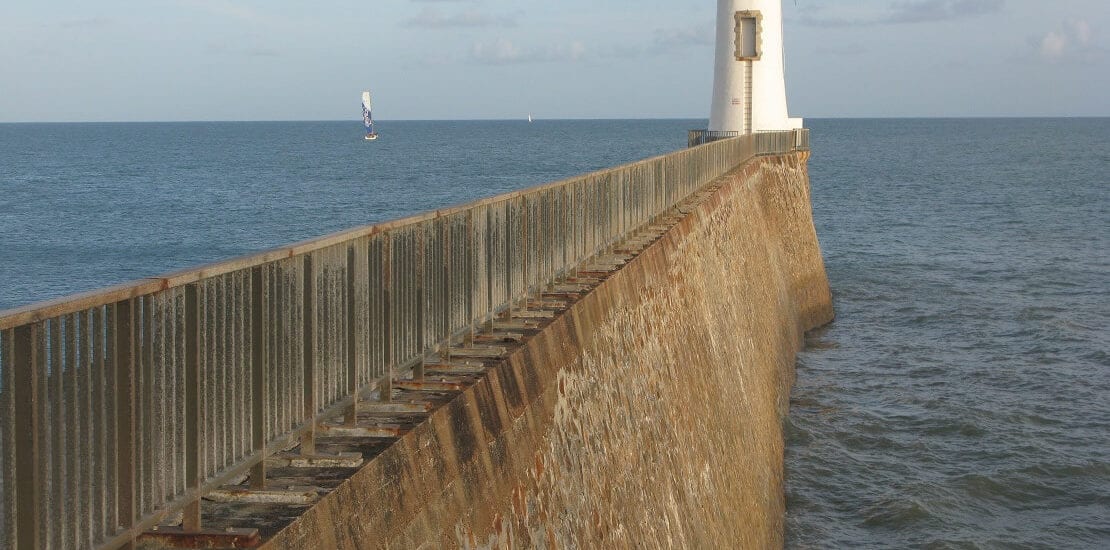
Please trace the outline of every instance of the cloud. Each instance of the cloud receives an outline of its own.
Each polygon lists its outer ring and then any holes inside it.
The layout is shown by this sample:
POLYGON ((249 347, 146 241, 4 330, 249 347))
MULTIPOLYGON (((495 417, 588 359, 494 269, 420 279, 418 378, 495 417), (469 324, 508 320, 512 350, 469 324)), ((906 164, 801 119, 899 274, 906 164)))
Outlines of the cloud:
POLYGON ((284 54, 279 50, 267 48, 249 48, 242 50, 241 54, 250 57, 282 57, 284 54))
MULTIPOLYGON (((451 14, 446 14, 436 9, 426 9, 405 22, 406 26, 433 29, 458 28, 503 27, 511 27, 516 25, 516 20, 514 16, 486 14, 473 10, 451 14)), ((458 0, 413 0, 417 1, 460 1, 458 0)))
POLYGON ((238 20, 249 23, 260 24, 273 22, 270 18, 265 16, 250 8, 227 0, 176 0, 176 3, 183 6, 204 11, 216 16, 238 20))
MULTIPOLYGON (((712 47, 715 43, 714 21, 707 21, 703 23, 682 27, 661 28, 654 30, 650 42, 634 44, 618 44, 605 46, 600 49, 589 47, 582 41, 574 40, 548 45, 524 45, 511 39, 503 38, 476 42, 467 50, 453 56, 456 62, 465 62, 481 65, 507 65, 532 63, 585 62, 612 59, 634 58, 679 52, 690 47, 712 47)), ((423 60, 431 65, 445 62, 441 57, 423 60)), ((416 1, 465 1, 461 0, 411 0, 416 1)))
POLYGON ((711 47, 715 45, 716 36, 714 27, 715 23, 710 20, 702 24, 691 25, 686 27, 659 28, 654 30, 650 42, 640 43, 622 43, 610 44, 599 49, 591 49, 588 58, 593 59, 628 59, 670 54, 686 55, 685 49, 695 47, 711 47))
POLYGON ((1043 60, 1051 63, 1070 61, 1090 61, 1100 56, 1105 52, 1094 41, 1094 31, 1088 22, 1084 20, 1073 20, 1065 22, 1042 36, 1031 39, 1032 44, 1036 49, 1037 56, 1043 60))
POLYGON ((653 44, 657 50, 664 51, 687 46, 702 46, 715 44, 715 31, 714 26, 712 22, 705 24, 679 28, 657 29, 654 33, 653 44))
POLYGON ((212 42, 206 45, 205 51, 210 54, 217 54, 225 56, 237 56, 261 58, 274 58, 283 57, 284 53, 279 50, 271 48, 252 46, 244 47, 234 44, 212 42))
POLYGON ((954 20, 1000 12, 1004 8, 1005 0, 913 0, 896 3, 886 16, 880 19, 879 23, 915 23, 954 20))
POLYGON ((502 65, 526 63, 580 61, 588 51, 582 42, 576 41, 561 45, 554 45, 543 48, 527 47, 522 47, 507 39, 498 39, 491 42, 481 42, 473 44, 469 56, 470 61, 478 64, 491 65, 502 65))
POLYGON ((879 13, 838 16, 825 15, 825 9, 819 7, 810 9, 799 17, 799 21, 802 25, 831 27, 907 24, 958 20, 1001 12, 1005 8, 1006 0, 903 0, 894 3, 884 12, 879 13))
POLYGON ((102 17, 92 17, 90 18, 76 19, 61 21, 58 25, 64 28, 101 28, 110 26, 115 24, 114 20, 102 17))
POLYGON ((858 56, 868 52, 868 49, 862 44, 858 42, 837 42, 835 43, 819 45, 815 50, 821 54, 841 56, 858 56))
POLYGON ((1068 37, 1059 31, 1050 31, 1041 39, 1040 51, 1041 57, 1047 59, 1057 59, 1062 57, 1068 49, 1068 37))

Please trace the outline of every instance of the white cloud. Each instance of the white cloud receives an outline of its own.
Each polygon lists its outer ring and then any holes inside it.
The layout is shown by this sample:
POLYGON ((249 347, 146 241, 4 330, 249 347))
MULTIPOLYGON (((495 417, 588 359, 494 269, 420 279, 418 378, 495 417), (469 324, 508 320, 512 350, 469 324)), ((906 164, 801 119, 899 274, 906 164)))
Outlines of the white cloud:
POLYGON ((1091 40, 1091 27, 1085 20, 1074 21, 1073 26, 1076 38, 1080 44, 1085 46, 1090 44, 1091 40))
POLYGON ((1098 55, 1101 51, 1094 42, 1094 31, 1088 22, 1084 20, 1071 20, 1063 23, 1057 28, 1048 32, 1037 40, 1038 55, 1046 61, 1055 62, 1074 60, 1088 60, 1098 55))
POLYGON ((434 29, 453 28, 504 27, 511 27, 516 25, 516 20, 513 16, 487 14, 472 10, 451 14, 446 14, 436 9, 425 9, 415 16, 406 21, 407 26, 434 29))
POLYGON ((843 15, 829 16, 827 6, 817 5, 809 8, 799 16, 799 21, 802 25, 825 27, 834 27, 907 24, 961 20, 1001 12, 1006 8, 1006 0, 902 0, 893 2, 880 11, 862 6, 846 6, 836 10, 843 15))
POLYGON ((665 28, 657 29, 654 34, 654 44, 657 50, 665 50, 690 46, 700 46, 713 45, 715 41, 715 30, 713 24, 709 23, 677 28, 665 28))
POLYGON ((254 10, 246 6, 225 0, 176 0, 178 4, 195 9, 201 10, 217 16, 239 20, 250 23, 262 23, 267 22, 267 18, 254 10))
POLYGON ((66 28, 93 28, 106 27, 115 24, 115 20, 103 17, 91 17, 89 18, 76 19, 60 21, 59 26, 66 28))
POLYGON ((1042 38, 1040 52, 1042 57, 1049 59, 1061 58, 1066 52, 1068 45, 1068 37, 1057 31, 1050 31, 1042 38))
POLYGON ((535 62, 543 62, 576 61, 581 60, 587 53, 586 45, 579 41, 573 41, 569 43, 553 45, 545 48, 531 47, 522 47, 507 39, 501 38, 490 42, 481 42, 473 44, 470 53, 470 61, 481 64, 500 65, 535 62))

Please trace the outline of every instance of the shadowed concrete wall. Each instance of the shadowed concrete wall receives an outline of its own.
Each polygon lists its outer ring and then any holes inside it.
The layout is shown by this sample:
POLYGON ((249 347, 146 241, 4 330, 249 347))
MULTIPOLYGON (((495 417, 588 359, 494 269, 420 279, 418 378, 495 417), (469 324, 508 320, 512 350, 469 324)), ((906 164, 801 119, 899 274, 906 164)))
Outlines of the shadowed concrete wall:
POLYGON ((804 331, 832 320, 831 299, 811 215, 805 152, 756 160, 723 178, 720 189, 659 240, 512 354, 509 360, 413 430, 268 544, 277 548, 449 548, 606 547, 775 548, 783 545, 784 512, 782 416, 786 413, 796 351, 802 344, 804 331))

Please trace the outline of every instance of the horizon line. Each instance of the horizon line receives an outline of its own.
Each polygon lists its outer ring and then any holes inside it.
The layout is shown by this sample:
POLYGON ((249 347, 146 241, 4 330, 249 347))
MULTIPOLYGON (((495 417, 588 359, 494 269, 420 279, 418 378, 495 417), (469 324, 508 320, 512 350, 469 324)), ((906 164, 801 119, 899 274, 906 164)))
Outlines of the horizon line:
MULTIPOLYGON (((361 118, 349 119, 254 119, 244 120, 222 119, 162 120, 97 120, 39 121, 30 120, 12 121, 0 121, 0 125, 37 124, 177 124, 200 123, 313 123, 325 122, 362 123, 361 118)), ((902 116, 879 115, 857 116, 823 116, 801 117, 805 120, 987 120, 1010 119, 1097 119, 1110 118, 1110 114, 1102 115, 928 115, 902 116)), ((583 117, 543 118, 534 118, 535 122, 548 121, 661 121, 708 120, 708 117, 658 117, 654 118, 624 117, 611 118, 605 117, 583 117)), ((398 118, 394 119, 376 119, 375 123, 404 122, 525 122, 526 118, 457 118, 451 119, 398 118)))

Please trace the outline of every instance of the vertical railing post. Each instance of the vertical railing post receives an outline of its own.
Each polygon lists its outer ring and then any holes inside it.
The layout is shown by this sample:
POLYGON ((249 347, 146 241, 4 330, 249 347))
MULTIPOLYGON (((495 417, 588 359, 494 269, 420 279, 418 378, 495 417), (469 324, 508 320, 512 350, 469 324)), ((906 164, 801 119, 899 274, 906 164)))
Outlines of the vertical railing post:
MULTIPOLYGON (((199 351, 200 336, 199 313, 199 302, 197 282, 185 286, 185 374, 185 469, 187 490, 199 490, 203 478, 200 464, 202 457, 200 442, 201 404, 199 394, 201 362, 199 351)), ((197 494, 184 508, 182 527, 187 532, 201 531, 201 495, 197 494)))
POLYGON ((556 280, 558 271, 555 267, 555 240, 562 237, 558 232, 556 218, 556 197, 558 194, 558 189, 550 189, 544 193, 545 201, 545 218, 547 226, 545 233, 545 248, 544 257, 545 271, 544 275, 547 289, 552 291, 556 280))
MULTIPOLYGON (((427 307, 426 301, 427 293, 426 289, 427 283, 426 270, 427 256, 426 252, 427 244, 427 230, 426 223, 417 224, 416 264, 416 347, 419 357, 413 368, 412 378, 416 380, 422 380, 424 376, 424 366, 426 355, 426 318, 425 311, 427 307)), ((431 227, 434 231, 434 222, 431 227)))
POLYGON ((624 187, 623 174, 618 171, 614 170, 609 172, 609 234, 606 249, 608 253, 613 253, 617 243, 617 239, 620 235, 620 192, 624 187))
POLYGON ((486 209, 486 220, 485 231, 486 245, 485 250, 487 294, 486 292, 487 305, 485 303, 488 319, 490 332, 494 331, 495 305, 494 294, 495 288, 493 263, 494 253, 494 205, 489 205, 486 209))
POLYGON ((382 345, 383 363, 385 372, 379 387, 379 401, 389 403, 392 399, 392 384, 394 364, 394 332, 393 328, 394 294, 392 286, 393 275, 392 270, 393 261, 392 238, 390 233, 384 233, 382 239, 382 345))
POLYGON ((466 275, 465 280, 467 292, 466 297, 466 312, 469 328, 464 343, 464 347, 473 345, 475 333, 475 312, 474 295, 476 283, 475 276, 476 246, 474 232, 475 209, 471 208, 467 211, 466 226, 465 255, 466 275))
POLYGON ((114 369, 115 436, 116 470, 115 475, 116 485, 116 511, 119 523, 118 528, 128 530, 134 525, 136 513, 136 490, 137 462, 135 443, 136 415, 135 388, 136 384, 135 359, 134 300, 127 300, 115 304, 114 355, 113 359, 114 369))
POLYGON ((512 231, 514 221, 513 212, 513 199, 505 201, 505 211, 503 229, 504 253, 504 260, 505 268, 504 272, 505 280, 505 289, 504 296, 507 301, 507 308, 503 314, 505 319, 511 319, 515 298, 513 294, 514 272, 513 268, 512 231))
POLYGON ((528 295, 531 291, 532 278, 530 275, 531 270, 534 269, 531 260, 532 249, 530 241, 531 235, 529 224, 532 223, 530 211, 531 207, 527 196, 521 196, 520 200, 521 204, 521 257, 523 290, 523 294, 521 300, 521 310, 527 310, 528 295))
POLYGON ((346 389, 352 400, 345 416, 346 423, 352 427, 357 421, 358 405, 359 398, 358 391, 358 372, 356 342, 358 334, 356 330, 355 270, 356 266, 355 249, 353 245, 349 245, 347 251, 346 290, 346 335, 347 347, 346 352, 347 370, 346 389))
POLYGON ((260 490, 265 488, 266 480, 266 416, 268 396, 267 372, 270 358, 267 354, 269 347, 266 337, 270 332, 266 329, 267 321, 266 310, 268 306, 266 298, 264 275, 262 266, 251 267, 251 428, 252 450, 261 460, 252 468, 250 476, 250 485, 252 489, 260 490))
POLYGON ((12 425, 15 445, 16 538, 18 550, 36 550, 43 547, 42 520, 40 514, 42 479, 40 465, 43 458, 41 454, 39 386, 41 382, 38 366, 41 351, 42 326, 38 323, 16 327, 13 331, 11 358, 12 364, 4 366, 14 370, 14 386, 13 397, 16 420, 12 425))
POLYGON ((300 454, 310 455, 315 454, 315 439, 317 406, 316 347, 316 288, 313 262, 311 254, 305 254, 303 261, 303 324, 302 328, 303 340, 303 411, 307 426, 301 437, 300 444, 300 454))
POLYGON ((559 249, 560 254, 557 258, 553 251, 553 261, 557 261, 559 267, 555 270, 557 275, 553 278, 552 288, 557 284, 566 280, 566 253, 569 239, 566 220, 569 213, 567 197, 567 187, 563 186, 556 190, 554 196, 558 197, 553 206, 553 222, 557 225, 558 241, 552 242, 561 242, 559 249))
MULTIPOLYGON (((454 306, 452 300, 453 294, 451 266, 453 240, 452 235, 452 218, 446 217, 441 220, 441 244, 443 252, 441 263, 442 277, 440 299, 442 300, 441 309, 443 333, 438 337, 447 339, 442 345, 442 356, 448 364, 451 359, 450 355, 452 332, 452 314, 454 306)), ((423 379, 424 374, 422 361, 419 379, 423 379)))

